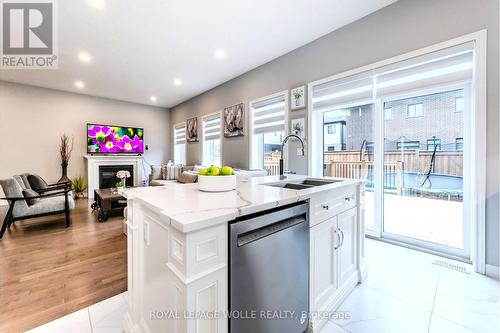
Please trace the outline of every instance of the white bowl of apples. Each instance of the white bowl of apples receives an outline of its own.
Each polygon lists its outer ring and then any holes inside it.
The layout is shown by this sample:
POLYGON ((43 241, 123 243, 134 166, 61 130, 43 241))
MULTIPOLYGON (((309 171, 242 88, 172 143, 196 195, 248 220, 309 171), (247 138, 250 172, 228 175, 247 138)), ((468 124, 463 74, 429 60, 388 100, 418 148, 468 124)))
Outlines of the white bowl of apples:
POLYGON ((220 168, 216 166, 210 166, 209 168, 205 168, 200 170, 198 176, 198 189, 205 192, 222 192, 234 190, 236 187, 236 177, 232 168, 227 166, 220 168))

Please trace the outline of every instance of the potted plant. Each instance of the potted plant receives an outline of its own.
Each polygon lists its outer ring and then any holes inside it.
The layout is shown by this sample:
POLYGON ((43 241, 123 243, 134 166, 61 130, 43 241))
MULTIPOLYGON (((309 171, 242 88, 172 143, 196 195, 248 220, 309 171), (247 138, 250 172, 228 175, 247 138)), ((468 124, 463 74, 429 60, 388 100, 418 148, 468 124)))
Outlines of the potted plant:
POLYGON ((60 152, 61 160, 62 176, 59 180, 58 183, 65 183, 70 182, 70 180, 67 175, 67 170, 73 149, 73 141, 72 137, 71 139, 65 134, 64 133, 61 137, 60 142, 60 152))
POLYGON ((80 176, 79 177, 75 177, 72 181, 72 188, 75 194, 75 200, 79 199, 84 197, 84 192, 87 188, 87 185, 84 178, 80 176))

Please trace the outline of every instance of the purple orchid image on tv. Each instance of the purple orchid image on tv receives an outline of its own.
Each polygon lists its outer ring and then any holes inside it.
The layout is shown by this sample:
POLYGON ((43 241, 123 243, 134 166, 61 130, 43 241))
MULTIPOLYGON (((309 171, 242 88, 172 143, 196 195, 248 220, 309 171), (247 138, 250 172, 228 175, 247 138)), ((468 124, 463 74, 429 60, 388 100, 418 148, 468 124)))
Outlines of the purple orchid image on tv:
POLYGON ((92 124, 87 124, 87 149, 89 153, 143 153, 143 129, 139 128, 121 127, 92 124))

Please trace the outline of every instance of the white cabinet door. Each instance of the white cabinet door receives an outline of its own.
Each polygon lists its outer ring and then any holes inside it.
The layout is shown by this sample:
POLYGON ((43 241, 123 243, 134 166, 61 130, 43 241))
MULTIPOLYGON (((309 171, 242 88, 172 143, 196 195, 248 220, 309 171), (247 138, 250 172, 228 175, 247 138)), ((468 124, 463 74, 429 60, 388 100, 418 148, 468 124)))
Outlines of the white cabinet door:
POLYGON ((336 263, 336 254, 335 247, 338 246, 340 238, 336 235, 337 225, 337 217, 335 216, 311 228, 310 233, 310 252, 311 256, 310 260, 311 284, 311 311, 319 311, 328 305, 330 299, 336 291, 336 280, 337 276, 336 263))
POLYGON ((357 269, 357 209, 354 208, 338 215, 337 227, 337 231, 340 235, 341 241, 340 245, 337 250, 338 287, 341 287, 357 269))

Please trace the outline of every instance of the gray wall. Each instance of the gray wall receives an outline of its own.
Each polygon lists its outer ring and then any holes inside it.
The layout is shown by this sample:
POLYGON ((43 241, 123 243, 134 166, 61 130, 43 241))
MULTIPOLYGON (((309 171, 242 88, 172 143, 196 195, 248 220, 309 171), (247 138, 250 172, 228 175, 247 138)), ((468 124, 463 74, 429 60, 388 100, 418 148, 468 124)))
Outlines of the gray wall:
POLYGON ((86 176, 85 165, 83 157, 86 153, 86 123, 90 122, 137 127, 143 127, 145 143, 151 148, 145 152, 144 157, 148 162, 158 164, 168 160, 170 153, 170 112, 166 109, 71 93, 4 82, 0 81, 0 179, 24 172, 37 173, 50 182, 56 182, 61 176, 59 151, 58 150, 60 136, 63 132, 74 138, 74 151, 68 170, 68 177, 86 176))
MULTIPOLYGON (((498 198, 499 186, 499 144, 498 91, 499 55, 498 51, 499 29, 499 0, 401 0, 400 1, 255 69, 173 108, 171 117, 172 124, 184 121, 186 118, 208 114, 241 101, 245 102, 283 90, 292 88, 331 75, 372 63, 482 29, 488 29, 488 57, 487 166, 487 264, 499 265, 499 253, 498 242, 499 228, 498 224, 499 216, 498 198)), ((243 167, 247 167, 249 163, 248 150, 248 136, 232 139, 226 139, 223 144, 223 158, 225 163, 243 167)), ((201 158, 200 144, 187 144, 187 164, 200 162, 201 158)), ((305 159, 291 157, 290 170, 302 172, 306 169, 305 159)), ((292 112, 291 117, 297 117, 299 113, 292 112)), ((300 115, 306 114, 303 110, 300 115)))

